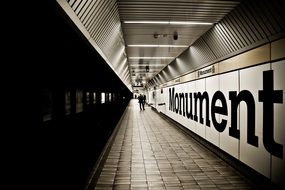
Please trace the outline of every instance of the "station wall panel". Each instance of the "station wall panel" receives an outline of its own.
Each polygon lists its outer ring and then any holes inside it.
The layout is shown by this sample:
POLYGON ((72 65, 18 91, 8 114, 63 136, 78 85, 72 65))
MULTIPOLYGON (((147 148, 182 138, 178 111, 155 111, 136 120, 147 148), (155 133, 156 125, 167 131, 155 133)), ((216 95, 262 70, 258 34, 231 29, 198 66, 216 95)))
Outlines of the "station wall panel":
MULTIPOLYGON (((220 148, 236 158, 240 157, 239 156, 239 139, 233 137, 229 135, 229 129, 231 126, 231 106, 227 106, 228 110, 228 114, 227 116, 223 115, 220 115, 220 118, 223 119, 227 120, 227 125, 224 131, 220 133, 220 148)), ((234 71, 236 72, 226 73, 219 76, 219 81, 220 91, 225 95, 226 99, 227 105, 231 105, 231 102, 229 98, 229 91, 234 91, 239 92, 239 78, 238 71, 234 71)), ((237 114, 237 127, 239 130, 239 114, 237 114)))
MULTIPOLYGON (((211 121, 209 126, 210 127, 206 126, 206 139, 213 144, 219 147, 220 141, 220 134, 215 128, 212 121, 214 120, 211 117, 211 101, 215 93, 219 87, 219 76, 213 76, 215 77, 207 78, 206 79, 206 91, 208 92, 209 98, 209 117, 211 121)), ((221 118, 221 114, 215 114, 215 117, 218 123, 220 123, 221 118)), ((221 102, 217 100, 215 107, 216 106, 221 106, 221 102)))
POLYGON ((284 118, 285 108, 284 104, 285 102, 285 96, 284 92, 285 86, 284 80, 285 82, 285 61, 283 60, 272 64, 272 69, 274 72, 274 89, 279 90, 283 90, 283 104, 279 103, 280 104, 274 104, 274 132, 273 136, 276 143, 282 145, 282 158, 272 155, 271 160, 272 158, 272 164, 271 173, 272 181, 273 181, 278 184, 282 184, 282 188, 285 188, 284 175, 285 177, 285 158, 284 160, 285 154, 285 130, 284 126, 285 122, 285 116, 284 118))
POLYGON ((284 111, 285 113, 284 98, 285 80, 284 76, 285 70, 285 60, 281 61, 262 64, 211 76, 191 81, 162 88, 164 93, 160 95, 160 101, 165 103, 165 109, 160 111, 164 113, 169 117, 186 127, 188 129, 255 170, 259 173, 268 178, 280 186, 284 187, 285 163, 284 158, 285 146, 284 111), (271 88, 275 91, 282 92, 282 103, 272 103, 273 107, 273 140, 282 147, 281 153, 277 156, 265 146, 266 140, 270 134, 264 133, 264 119, 268 117, 268 113, 264 111, 265 107, 264 104, 271 101, 262 99, 263 94, 271 88), (202 98, 197 100, 197 110, 195 110, 195 96, 200 92, 202 95, 205 91, 209 98, 209 114, 210 126, 206 126, 206 100, 202 98), (192 114, 198 117, 197 122, 183 114, 187 107, 189 112, 191 103, 190 94, 192 94, 192 114), (214 116, 218 124, 224 120, 226 123, 226 128, 220 131, 214 126, 213 118, 214 116), (227 113, 221 114, 216 112, 212 116, 213 106, 218 107, 226 107, 227 113), (219 99, 212 103, 213 98, 216 93, 222 93, 226 102, 222 106, 222 101, 219 99), (236 121, 237 135, 230 134, 230 130, 234 125, 236 121), (180 112, 180 97, 183 93, 185 99, 181 103, 181 115, 180 112), (200 101, 202 101, 202 113, 200 116, 200 101), (268 78, 268 73, 272 74, 273 79, 268 78), (171 100, 174 111, 170 109, 170 104, 171 100), (233 114, 236 114, 236 120, 233 119, 233 114), (203 124, 200 120, 201 116, 203 117, 203 124), (188 97, 188 101, 186 101, 186 93, 188 97), (272 83, 270 88, 270 82, 272 83), (178 112, 174 109, 178 109, 178 112))
POLYGON ((240 71, 240 91, 249 91, 252 95, 254 99, 254 103, 255 107, 254 109, 255 113, 249 113, 247 112, 253 112, 249 110, 249 105, 247 106, 243 101, 240 105, 240 160, 256 170, 267 177, 270 177, 270 155, 265 149, 263 145, 263 106, 262 102, 258 102, 258 91, 263 89, 263 83, 265 82, 263 76, 263 71, 270 70, 270 64, 266 64, 260 66, 244 69, 240 71), (253 126, 247 122, 251 118, 255 123, 254 130, 255 130, 254 134, 256 141, 256 145, 253 145, 248 142, 249 140, 248 134, 249 128, 253 126))

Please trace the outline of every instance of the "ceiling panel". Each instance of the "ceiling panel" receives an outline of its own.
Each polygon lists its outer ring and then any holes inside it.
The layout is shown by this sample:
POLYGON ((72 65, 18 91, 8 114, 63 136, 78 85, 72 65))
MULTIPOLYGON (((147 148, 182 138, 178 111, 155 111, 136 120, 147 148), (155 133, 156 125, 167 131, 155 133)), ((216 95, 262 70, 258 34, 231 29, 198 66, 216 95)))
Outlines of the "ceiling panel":
POLYGON ((261 1, 250 0, 246 1, 243 1, 233 10, 228 14, 213 27, 191 45, 191 47, 185 51, 176 59, 171 62, 169 66, 165 68, 149 82, 150 86, 159 85, 177 78, 193 71, 211 64, 218 61, 224 60, 247 51, 281 38, 285 36, 285 19, 284 4, 284 0, 265 0, 261 1), (175 73, 169 71, 170 66, 174 71, 178 71, 175 73))
POLYGON ((202 25, 198 24, 190 25, 185 23, 173 25, 169 23, 175 21, 189 22, 216 23, 219 21, 237 5, 238 5, 240 1, 204 0, 196 1, 198 0, 117 0, 120 19, 122 23, 122 27, 123 35, 126 47, 126 51, 132 77, 133 84, 137 82, 145 83, 152 78, 162 69, 177 57, 207 31, 212 28, 213 25, 202 25), (152 45, 186 45, 186 47, 131 47, 127 45, 139 45, 137 44, 152 45), (125 21, 165 21, 170 22, 165 24, 145 24, 125 23, 125 21), (154 60, 142 58, 134 60, 129 58, 131 57, 175 57, 172 59, 168 59, 154 60), (145 66, 149 66, 149 70, 144 69, 145 66))
MULTIPOLYGON (((57 0, 85 35, 108 63, 120 77, 128 87, 135 82, 139 82, 145 84, 183 52, 191 45, 202 35, 208 31, 235 7, 241 2, 237 0, 230 1, 220 0, 57 0), (124 23, 127 21, 164 21, 164 24, 152 23, 144 24, 124 23), (128 45, 159 45, 161 47, 132 47, 128 45), (172 47, 175 45, 179 45, 184 47, 172 47), (162 57, 171 57, 169 60, 162 57), (132 59, 132 57, 140 57, 137 59, 132 59), (164 46, 169 44, 169 48, 164 46), (192 22, 192 24, 186 23, 187 22, 192 22)), ((219 27, 215 33, 209 33, 208 36, 219 36, 228 26, 226 24, 219 27)), ((231 51, 242 45, 237 43, 235 46, 228 47, 231 51)), ((224 43, 232 36, 225 36, 224 43)), ((226 49, 221 49, 221 53, 226 53, 226 49)), ((258 30, 259 26, 254 25, 258 30)))

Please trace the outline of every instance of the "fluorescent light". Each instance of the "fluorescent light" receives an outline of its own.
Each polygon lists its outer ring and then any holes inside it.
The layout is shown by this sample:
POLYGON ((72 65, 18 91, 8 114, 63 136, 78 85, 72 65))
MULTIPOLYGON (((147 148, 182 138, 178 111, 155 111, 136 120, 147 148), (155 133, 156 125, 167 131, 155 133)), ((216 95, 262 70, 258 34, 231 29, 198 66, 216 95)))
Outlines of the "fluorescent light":
POLYGON ((124 23, 133 24, 169 24, 169 21, 124 21, 124 23))
POLYGON ((131 62, 130 67, 142 67, 146 66, 153 67, 162 67, 166 65, 162 64, 138 64, 140 63, 136 64, 132 63, 131 62))
POLYGON ((170 21, 170 24, 175 25, 211 25, 214 23, 200 22, 194 22, 188 21, 190 22, 178 21, 170 21))
POLYGON ((189 47, 186 45, 158 45, 144 44, 135 44, 133 45, 128 45, 128 47, 189 47))
POLYGON ((173 59, 176 57, 129 57, 129 59, 173 59))
POLYGON ((180 25, 211 25, 214 23, 202 22, 186 21, 124 21, 124 23, 129 24, 163 24, 180 25))

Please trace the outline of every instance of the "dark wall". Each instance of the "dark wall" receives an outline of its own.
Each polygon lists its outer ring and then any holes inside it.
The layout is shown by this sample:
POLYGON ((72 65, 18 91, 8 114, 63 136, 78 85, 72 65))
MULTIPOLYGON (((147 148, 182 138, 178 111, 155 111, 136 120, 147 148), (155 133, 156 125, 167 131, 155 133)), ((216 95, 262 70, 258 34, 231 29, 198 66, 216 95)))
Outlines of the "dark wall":
POLYGON ((14 182, 9 184, 12 188, 17 186, 33 189, 83 189, 89 174, 103 148, 132 96, 130 92, 117 76, 101 57, 74 28, 72 24, 63 14, 55 1, 26 2, 12 10, 16 20, 11 20, 5 29, 7 33, 2 37, 7 38, 5 51, 8 59, 3 63, 7 77, 1 79, 5 83, 3 90, 5 97, 4 102, 5 118, 3 128, 8 136, 5 146, 7 151, 10 176, 14 182), (76 95, 79 91, 81 95, 83 110, 78 112, 76 108, 76 95), (101 104, 101 92, 112 94, 111 100, 101 104), (70 114, 66 110, 66 92, 70 95, 68 101, 70 105, 70 114), (93 99, 92 93, 96 93, 96 104, 93 99))

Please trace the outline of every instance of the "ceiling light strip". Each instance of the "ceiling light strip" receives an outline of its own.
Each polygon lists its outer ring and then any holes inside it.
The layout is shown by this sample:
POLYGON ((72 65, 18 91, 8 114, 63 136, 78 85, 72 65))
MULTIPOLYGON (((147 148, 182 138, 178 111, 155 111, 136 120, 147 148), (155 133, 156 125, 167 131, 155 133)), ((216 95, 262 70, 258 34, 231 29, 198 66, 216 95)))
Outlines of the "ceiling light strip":
POLYGON ((126 45, 129 47, 189 47, 186 45, 158 45, 144 44, 134 44, 132 45, 126 45))
POLYGON ((176 57, 129 57, 129 59, 173 59, 176 57))
POLYGON ((143 67, 147 66, 152 67, 163 67, 166 65, 164 64, 130 64, 131 67, 143 67))
POLYGON ((202 22, 186 21, 135 21, 129 20, 131 21, 123 21, 124 23, 129 24, 162 24, 179 25, 211 25, 214 23, 202 22))

